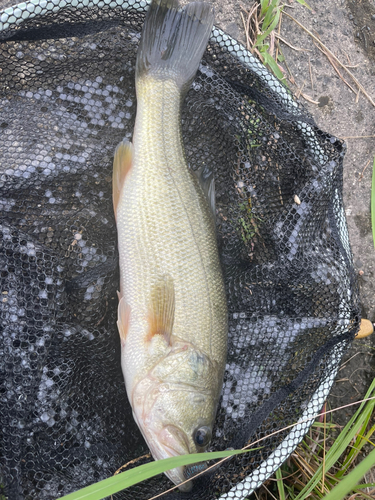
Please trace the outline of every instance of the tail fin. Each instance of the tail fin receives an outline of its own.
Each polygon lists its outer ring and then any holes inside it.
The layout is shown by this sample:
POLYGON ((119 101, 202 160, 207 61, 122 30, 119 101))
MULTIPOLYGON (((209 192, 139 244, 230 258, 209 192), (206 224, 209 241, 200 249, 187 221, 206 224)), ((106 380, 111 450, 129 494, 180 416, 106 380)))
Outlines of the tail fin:
POLYGON ((214 14, 212 6, 202 2, 190 3, 182 9, 179 8, 178 0, 153 0, 149 8, 143 29, 141 39, 138 50, 136 66, 136 79, 141 78, 147 73, 154 78, 161 79, 174 79, 181 88, 187 90, 193 80, 208 42, 214 19, 214 14))

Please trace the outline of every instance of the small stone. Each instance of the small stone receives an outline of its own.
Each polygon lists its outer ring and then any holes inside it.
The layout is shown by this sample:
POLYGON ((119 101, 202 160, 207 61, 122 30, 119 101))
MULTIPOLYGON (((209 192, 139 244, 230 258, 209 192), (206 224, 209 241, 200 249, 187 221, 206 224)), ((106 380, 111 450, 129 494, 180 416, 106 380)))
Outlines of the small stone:
POLYGON ((320 98, 319 96, 318 103, 319 101, 318 107, 323 107, 327 105, 328 105, 329 101, 329 97, 327 96, 321 96, 320 98))

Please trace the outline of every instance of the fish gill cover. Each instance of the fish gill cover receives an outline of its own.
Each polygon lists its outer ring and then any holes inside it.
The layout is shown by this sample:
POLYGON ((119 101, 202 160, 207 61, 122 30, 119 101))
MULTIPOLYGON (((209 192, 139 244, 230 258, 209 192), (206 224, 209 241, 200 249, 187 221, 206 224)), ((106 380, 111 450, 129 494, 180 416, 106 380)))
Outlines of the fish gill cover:
MULTIPOLYGON (((34 0, 0 12, 0 187, 1 226, 0 430, 0 481, 10 499, 54 499, 112 474, 122 465, 147 453, 147 447, 132 417, 120 368, 120 345, 116 328, 117 296, 119 278, 115 220, 112 205, 112 164, 115 147, 123 139, 132 137, 136 107, 134 82, 135 57, 147 6, 146 2, 98 0, 34 0)), ((191 493, 174 492, 162 498, 183 499, 243 498, 276 470, 303 438, 330 389, 342 355, 351 342, 359 325, 359 301, 342 202, 342 168, 345 144, 318 129, 309 115, 281 84, 237 42, 215 27, 207 49, 182 109, 182 130, 187 159, 191 169, 205 168, 215 175, 217 236, 229 307, 229 342, 225 377, 211 445, 213 451, 239 446, 299 421, 298 425, 266 439, 259 450, 230 460, 213 473, 196 480, 191 493)), ((172 486, 164 474, 114 496, 118 499, 148 498, 172 486)), ((142 458, 130 466, 150 460, 142 458)))

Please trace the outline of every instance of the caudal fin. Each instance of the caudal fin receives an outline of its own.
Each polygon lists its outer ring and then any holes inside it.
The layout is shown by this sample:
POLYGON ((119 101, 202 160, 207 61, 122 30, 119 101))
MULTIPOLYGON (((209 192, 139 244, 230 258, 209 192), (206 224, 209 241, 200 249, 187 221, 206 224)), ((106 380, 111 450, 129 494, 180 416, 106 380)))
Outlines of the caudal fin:
POLYGON ((136 79, 141 78, 147 74, 157 79, 174 79, 181 89, 187 89, 193 80, 206 47, 213 26, 214 14, 212 6, 202 2, 190 3, 182 9, 179 8, 178 0, 153 0, 147 14, 138 50, 136 66, 136 79))

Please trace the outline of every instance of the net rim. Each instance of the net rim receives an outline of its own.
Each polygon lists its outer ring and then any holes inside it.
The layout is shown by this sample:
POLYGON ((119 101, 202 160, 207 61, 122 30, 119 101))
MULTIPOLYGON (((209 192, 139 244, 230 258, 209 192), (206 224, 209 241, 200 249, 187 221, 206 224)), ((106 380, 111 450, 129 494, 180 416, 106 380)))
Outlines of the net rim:
MULTIPOLYGON (((277 448, 272 452, 268 458, 264 461, 250 474, 244 479, 238 483, 226 493, 220 496, 218 500, 225 500, 230 499, 243 500, 257 489, 271 476, 275 473, 293 452, 304 438, 308 430, 314 422, 326 399, 331 389, 338 371, 339 367, 332 371, 313 394, 303 414, 277 448), (294 436, 297 432, 301 435, 298 439, 294 436), (237 496, 239 492, 242 496, 237 496), (293 440, 293 444, 289 443, 293 440)), ((332 361, 341 357, 345 348, 341 347, 340 352, 333 355, 332 361)))
MULTIPOLYGON (((151 0, 28 0, 2 10, 0 10, 0 33, 15 24, 18 25, 25 21, 38 15, 50 12, 57 12, 61 9, 69 6, 78 9, 86 7, 96 7, 101 8, 106 7, 113 8, 122 7, 124 11, 131 9, 143 12, 147 6, 151 3, 151 0)), ((261 79, 265 79, 268 86, 279 93, 282 98, 287 101, 288 105, 297 110, 298 105, 275 76, 270 73, 264 78, 265 72, 265 68, 263 64, 250 53, 242 44, 231 37, 218 27, 213 26, 210 40, 217 43, 231 53, 242 63, 258 75, 261 79)))
MULTIPOLYGON (((219 500, 234 498, 242 500, 263 484, 284 462, 301 442, 322 406, 332 387, 338 368, 336 368, 322 383, 310 399, 302 416, 291 429, 280 445, 254 471, 228 491, 220 496, 219 500), (298 430, 302 436, 298 439, 292 437, 298 430)), ((72 7, 77 9, 95 7, 101 8, 106 7, 114 9, 120 7, 124 10, 135 10, 143 13, 152 1, 140 0, 29 0, 4 9, 0 11, 0 32, 4 31, 14 25, 19 25, 31 18, 51 12, 55 13, 66 7, 72 7)), ((298 110, 298 104, 274 75, 266 71, 265 67, 239 42, 214 25, 210 40, 228 52, 242 64, 257 75, 266 85, 279 94, 290 110, 298 110)), ((297 126, 304 135, 316 158, 321 164, 325 164, 325 159, 318 147, 318 142, 315 138, 315 132, 312 127, 304 122, 296 122, 297 126)), ((340 227, 344 237, 348 237, 347 227, 340 227)), ((341 356, 342 352, 332 354, 332 361, 341 356)), ((348 321, 347 311, 341 311, 343 317, 348 321)), ((334 193, 338 199, 338 193, 334 193)))

